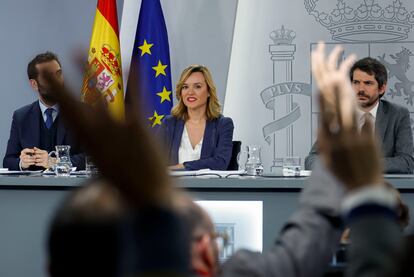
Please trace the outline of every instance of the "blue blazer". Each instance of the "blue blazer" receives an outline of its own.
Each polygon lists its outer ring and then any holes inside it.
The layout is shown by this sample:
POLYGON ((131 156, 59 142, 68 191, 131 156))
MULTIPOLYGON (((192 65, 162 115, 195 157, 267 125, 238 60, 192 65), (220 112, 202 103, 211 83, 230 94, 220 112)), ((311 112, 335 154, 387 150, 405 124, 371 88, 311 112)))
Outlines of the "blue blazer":
MULTIPOLYGON (((10 135, 5 156, 3 160, 3 166, 12 170, 19 170, 20 154, 24 148, 28 148, 39 147, 40 143, 40 120, 41 112, 38 101, 36 101, 31 104, 25 106, 19 109, 14 112, 11 126, 10 135)), ((80 148, 75 142, 74 138, 69 133, 64 126, 61 117, 57 116, 57 130, 56 139, 57 145, 70 145, 71 147, 70 151, 72 164, 78 168, 76 169, 82 169, 85 167, 84 154, 81 153, 80 148)))
MULTIPOLYGON (((231 118, 220 116, 219 118, 211 121, 207 121, 204 134, 200 159, 193 161, 185 162, 184 166, 186 170, 195 170, 208 168, 214 170, 226 170, 230 161, 232 153, 232 143, 234 126, 231 118)), ((169 163, 172 165, 178 164, 178 154, 185 122, 182 120, 172 116, 167 116, 163 122, 160 132, 161 138, 165 143, 166 149, 169 159, 169 163)))

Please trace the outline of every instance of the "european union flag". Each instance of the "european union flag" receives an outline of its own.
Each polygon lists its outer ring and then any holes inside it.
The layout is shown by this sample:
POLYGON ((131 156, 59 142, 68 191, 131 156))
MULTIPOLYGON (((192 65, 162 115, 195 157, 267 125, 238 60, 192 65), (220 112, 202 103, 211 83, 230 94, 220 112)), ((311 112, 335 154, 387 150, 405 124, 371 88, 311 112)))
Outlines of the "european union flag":
POLYGON ((139 104, 144 113, 144 115, 151 127, 155 128, 162 124, 163 118, 170 113, 172 106, 172 92, 170 62, 169 47, 167 31, 161 5, 160 0, 142 0, 136 33, 130 68, 130 72, 126 94, 126 102, 131 101, 131 97, 130 93, 138 93, 139 104))

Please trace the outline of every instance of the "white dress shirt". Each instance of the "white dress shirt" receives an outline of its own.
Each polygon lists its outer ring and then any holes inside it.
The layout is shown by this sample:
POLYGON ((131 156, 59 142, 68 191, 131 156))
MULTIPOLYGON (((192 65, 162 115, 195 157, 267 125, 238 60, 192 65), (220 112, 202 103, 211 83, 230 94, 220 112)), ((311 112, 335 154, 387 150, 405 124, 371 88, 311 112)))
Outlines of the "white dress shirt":
POLYGON ((184 126, 184 128, 178 153, 178 160, 179 164, 186 162, 200 159, 203 140, 203 137, 201 140, 195 147, 195 148, 192 147, 191 142, 189 138, 186 126, 184 126))

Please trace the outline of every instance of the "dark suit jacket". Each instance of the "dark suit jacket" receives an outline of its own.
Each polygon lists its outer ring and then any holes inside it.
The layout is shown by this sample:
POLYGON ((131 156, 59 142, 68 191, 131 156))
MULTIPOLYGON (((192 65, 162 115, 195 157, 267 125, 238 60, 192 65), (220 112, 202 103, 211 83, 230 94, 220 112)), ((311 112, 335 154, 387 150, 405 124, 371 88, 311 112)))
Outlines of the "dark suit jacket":
MULTIPOLYGON (((414 156, 413 137, 411 128, 409 111, 404 107, 381 99, 377 111, 375 126, 379 141, 382 145, 382 149, 384 158, 384 173, 412 173, 414 169, 414 156)), ((309 154, 305 159, 305 169, 312 169, 314 160, 318 153, 317 142, 315 142, 309 154)))
MULTIPOLYGON (((38 101, 32 103, 19 109, 14 112, 11 126, 10 135, 5 156, 3 160, 3 166, 12 170, 19 170, 20 154, 23 149, 28 148, 39 147, 40 143, 40 120, 41 112, 38 101)), ((80 147, 75 142, 74 138, 69 133, 64 126, 60 116, 56 117, 57 123, 57 132, 56 136, 57 145, 70 145, 71 158, 73 166, 75 166, 79 169, 84 169, 84 154, 81 154, 80 147)))
MULTIPOLYGON (((186 162, 184 164, 186 170, 195 170, 207 168, 215 170, 226 170, 230 161, 232 152, 232 141, 234 125, 231 118, 220 116, 218 119, 206 122, 206 125, 203 140, 200 159, 198 160, 186 162)), ((185 122, 172 116, 167 116, 163 122, 160 132, 161 139, 165 142, 166 150, 168 154, 170 164, 173 165, 178 164, 178 153, 185 122)))

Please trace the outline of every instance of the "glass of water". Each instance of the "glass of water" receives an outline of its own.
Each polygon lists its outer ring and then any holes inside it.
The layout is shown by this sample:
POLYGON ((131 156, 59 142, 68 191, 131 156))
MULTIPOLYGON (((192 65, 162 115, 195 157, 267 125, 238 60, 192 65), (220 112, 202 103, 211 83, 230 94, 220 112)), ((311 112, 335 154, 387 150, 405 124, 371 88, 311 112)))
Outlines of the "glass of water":
POLYGON ((284 157, 283 160, 283 176, 300 176, 301 165, 300 164, 300 158, 298 157, 284 157))
POLYGON ((98 168, 95 163, 91 157, 92 156, 85 156, 85 163, 86 175, 90 177, 93 176, 100 174, 98 168))
POLYGON ((254 176, 261 175, 263 174, 263 165, 261 159, 261 146, 256 145, 252 145, 250 146, 246 146, 247 154, 247 160, 245 166, 246 174, 254 176))
POLYGON ((272 165, 270 168, 271 173, 277 176, 283 176, 283 158, 274 158, 272 165))
POLYGON ((62 177, 66 177, 70 175, 72 167, 72 164, 70 158, 70 150, 71 146, 67 145, 56 145, 55 148, 57 150, 49 152, 49 162, 54 171, 56 175, 57 176, 62 177))
POLYGON ((72 167, 70 163, 66 162, 59 162, 59 161, 55 164, 54 169, 56 176, 63 177, 65 177, 70 176, 71 171, 71 167, 72 167))

